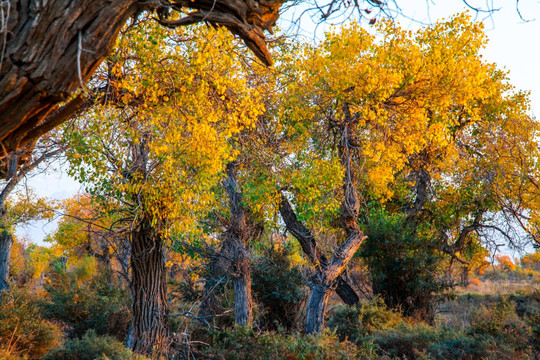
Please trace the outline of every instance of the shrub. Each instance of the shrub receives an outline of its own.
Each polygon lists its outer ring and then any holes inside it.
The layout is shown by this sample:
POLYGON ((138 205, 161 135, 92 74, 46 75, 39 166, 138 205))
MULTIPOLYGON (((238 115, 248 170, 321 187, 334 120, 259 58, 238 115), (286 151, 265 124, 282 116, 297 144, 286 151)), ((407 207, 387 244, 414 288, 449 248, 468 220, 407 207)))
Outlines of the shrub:
POLYGON ((255 296, 258 301, 265 309, 265 314, 261 320, 266 323, 264 327, 268 329, 276 330, 278 326, 283 326, 286 330, 291 330, 297 323, 306 298, 305 281, 303 277, 299 266, 293 266, 290 257, 291 249, 287 246, 276 248, 267 248, 263 250, 262 256, 256 260, 253 267, 252 282, 252 288, 255 296))
MULTIPOLYGON (((99 335, 109 334, 120 340, 125 339, 130 320, 130 315, 128 307, 130 303, 130 298, 128 292, 109 278, 102 274, 88 276, 85 269, 77 268, 73 271, 56 270, 49 282, 44 286, 49 296, 47 301, 41 303, 46 318, 60 321, 68 327, 67 332, 69 337, 81 337, 88 329, 93 329, 99 335), (80 282, 81 277, 85 280, 80 282)), ((83 263, 84 267, 88 265, 83 263)))
POLYGON ((81 339, 70 339, 62 346, 51 351, 44 356, 42 360, 131 360, 143 360, 147 358, 134 354, 120 342, 114 338, 109 336, 98 336, 93 330, 89 330, 81 339))
POLYGON ((527 318, 527 322, 528 324, 531 328, 531 336, 530 343, 535 354, 536 354, 536 358, 540 358, 540 314, 535 314, 528 317, 527 318))
POLYGON ((16 359, 19 357, 27 357, 31 359, 38 359, 50 349, 57 345, 62 338, 62 334, 59 328, 50 322, 42 318, 37 305, 32 299, 32 295, 25 288, 13 288, 11 293, 5 293, 0 294, 0 358, 5 359, 16 359))
POLYGON ((378 353, 395 358, 420 359, 461 359, 466 360, 479 359, 529 359, 533 353, 530 345, 534 345, 534 339, 531 335, 530 329, 517 316, 514 311, 514 304, 507 300, 503 300, 488 308, 484 306, 474 311, 471 317, 472 326, 464 331, 444 327, 439 329, 421 323, 412 325, 402 322, 392 329, 373 331, 373 342, 378 345, 378 353))
POLYGON ((468 334, 475 335, 486 335, 492 337, 499 345, 499 352, 506 352, 517 358, 519 354, 530 352, 529 341, 531 338, 531 330, 523 320, 519 318, 515 311, 515 303, 505 298, 488 308, 483 306, 472 313, 471 320, 471 327, 468 334))
POLYGON ((390 329, 395 327, 402 322, 402 317, 400 314, 388 309, 380 298, 367 303, 360 303, 354 306, 341 305, 331 313, 327 321, 327 326, 334 331, 342 341, 347 339, 353 342, 358 343, 364 341, 364 337, 373 334, 373 331, 390 329))
POLYGON ((317 336, 307 336, 296 334, 283 334, 270 332, 257 335, 251 330, 244 328, 237 328, 233 330, 214 333, 212 344, 207 348, 203 349, 205 357, 229 360, 248 360, 253 359, 280 360, 284 359, 293 360, 316 360, 369 359, 368 351, 359 349, 353 344, 347 341, 341 343, 336 335, 326 331, 317 336))
POLYGON ((416 317, 425 321, 432 322, 434 315, 434 307, 437 294, 448 288, 449 284, 443 281, 438 272, 444 258, 438 250, 439 245, 436 232, 432 229, 430 225, 421 223, 414 227, 409 225, 404 215, 400 214, 391 215, 381 211, 372 211, 364 230, 367 237, 361 248, 361 255, 367 263, 371 278, 373 292, 381 297, 389 308, 401 310, 404 315, 416 317))

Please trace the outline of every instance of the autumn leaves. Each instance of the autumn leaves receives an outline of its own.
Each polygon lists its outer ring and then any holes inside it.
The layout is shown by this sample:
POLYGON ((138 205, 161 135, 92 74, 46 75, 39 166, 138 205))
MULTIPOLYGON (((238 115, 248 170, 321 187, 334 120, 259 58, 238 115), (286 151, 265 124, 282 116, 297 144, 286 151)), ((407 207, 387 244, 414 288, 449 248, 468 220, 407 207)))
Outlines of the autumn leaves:
MULTIPOLYGON (((382 21, 375 36, 353 24, 331 31, 319 45, 300 44, 281 40, 273 44, 274 67, 269 69, 235 46, 229 33, 218 29, 178 29, 173 33, 145 21, 133 25, 118 41, 117 49, 92 81, 108 84, 103 100, 81 118, 76 128, 66 129, 66 136, 72 144, 69 154, 73 174, 88 185, 89 191, 107 207, 123 213, 128 220, 117 224, 134 228, 150 247, 190 235, 210 241, 219 240, 219 229, 201 225, 216 213, 223 219, 234 217, 223 185, 226 165, 235 161, 235 182, 243 217, 250 217, 268 229, 286 228, 278 215, 281 201, 289 201, 296 217, 317 241, 318 250, 327 254, 328 261, 322 264, 318 256, 311 259, 317 273, 312 288, 313 319, 307 318, 307 332, 319 332, 324 322, 326 301, 337 280, 364 239, 358 219, 368 202, 384 203, 403 195, 403 189, 417 186, 410 174, 426 173, 430 181, 428 199, 419 206, 450 213, 454 194, 489 188, 490 199, 514 200, 508 191, 499 191, 509 185, 522 194, 522 207, 537 215, 540 203, 531 183, 524 176, 538 177, 538 148, 534 139, 539 127, 527 114, 526 95, 513 92, 504 73, 482 60, 479 52, 486 40, 480 25, 472 22, 464 14, 413 33, 382 21), (501 153, 516 154, 517 148, 524 161, 505 164, 501 153), (488 181, 478 181, 480 168, 495 175, 488 181)), ((242 241, 239 251, 248 255, 249 242, 242 241)))

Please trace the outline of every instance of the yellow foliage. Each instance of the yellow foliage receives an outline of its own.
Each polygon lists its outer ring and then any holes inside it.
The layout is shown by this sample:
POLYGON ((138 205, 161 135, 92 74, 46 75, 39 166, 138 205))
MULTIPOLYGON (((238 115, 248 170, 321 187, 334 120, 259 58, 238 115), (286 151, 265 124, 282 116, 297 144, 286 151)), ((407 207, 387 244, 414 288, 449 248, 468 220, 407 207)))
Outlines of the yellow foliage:
POLYGON ((74 167, 73 173, 88 184, 91 193, 104 195, 111 203, 113 198, 124 204, 137 204, 130 218, 148 219, 152 226, 167 234, 173 231, 192 231, 196 213, 209 211, 214 200, 210 190, 221 178, 224 164, 237 156, 232 144, 235 134, 251 126, 264 109, 259 91, 249 86, 243 62, 238 59, 233 37, 226 30, 198 27, 169 31, 149 20, 133 27, 118 39, 116 52, 111 56, 115 76, 111 78, 105 68, 101 74, 103 81, 109 81, 114 91, 111 100, 95 107, 78 131, 79 135, 71 135, 75 141, 69 158, 74 167), (135 160, 135 151, 148 152, 144 159, 135 160))

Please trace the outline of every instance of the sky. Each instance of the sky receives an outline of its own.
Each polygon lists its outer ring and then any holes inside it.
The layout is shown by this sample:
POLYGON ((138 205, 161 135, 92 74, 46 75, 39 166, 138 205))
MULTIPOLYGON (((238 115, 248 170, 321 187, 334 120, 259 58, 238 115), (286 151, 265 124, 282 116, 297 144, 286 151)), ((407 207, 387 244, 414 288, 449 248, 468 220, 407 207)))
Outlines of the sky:
MULTIPOLYGON (((531 115, 538 114, 540 110, 540 48, 538 39, 540 38, 540 1, 526 0, 519 1, 519 12, 514 0, 497 1, 493 0, 478 1, 471 0, 467 2, 473 6, 486 8, 486 2, 490 8, 498 10, 489 14, 470 11, 472 17, 484 23, 489 42, 482 54, 485 60, 496 63, 498 67, 510 71, 509 76, 512 83, 517 89, 531 91, 531 115)), ((415 30, 422 26, 450 16, 455 13, 470 10, 462 0, 431 1, 427 0, 396 0, 402 6, 401 14, 394 18, 405 29, 415 30)), ((65 199, 85 189, 56 166, 56 169, 28 180, 27 184, 35 188, 37 194, 55 199, 65 199)), ((291 27, 291 19, 296 19, 301 10, 298 6, 281 15, 279 27, 290 32, 299 33, 309 41, 316 41, 323 36, 325 26, 316 27, 305 15, 300 23, 301 29, 291 27)), ((42 239, 56 227, 56 220, 50 223, 41 222, 17 230, 18 237, 25 237, 41 245, 42 239)), ((361 24, 368 24, 365 20, 361 24)), ((336 19, 336 23, 341 21, 336 19)))

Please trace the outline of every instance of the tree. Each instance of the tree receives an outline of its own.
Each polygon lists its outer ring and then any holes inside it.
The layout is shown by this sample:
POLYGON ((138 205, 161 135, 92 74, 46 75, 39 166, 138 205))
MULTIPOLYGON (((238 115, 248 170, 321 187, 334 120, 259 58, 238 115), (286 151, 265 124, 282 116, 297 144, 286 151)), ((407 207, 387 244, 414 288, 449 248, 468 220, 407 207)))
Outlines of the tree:
MULTIPOLYGON (((413 313, 415 304, 422 305, 420 299, 407 304, 408 299, 416 299, 418 295, 411 285, 417 282, 428 283, 422 270, 428 270, 448 255, 450 264, 458 261, 466 266, 484 253, 479 242, 487 243, 494 238, 492 231, 498 232, 511 245, 520 246, 514 228, 519 227, 529 232, 529 240, 535 237, 534 227, 537 220, 538 192, 535 184, 538 177, 538 122, 528 115, 528 95, 514 90, 503 72, 481 60, 479 52, 485 39, 481 28, 459 15, 449 20, 433 25, 413 35, 399 31, 392 36, 384 35, 386 48, 378 49, 363 58, 379 58, 380 71, 374 63, 363 75, 368 83, 391 68, 398 81, 376 100, 386 85, 374 84, 373 91, 364 95, 358 114, 365 122, 363 132, 356 132, 355 150, 365 175, 358 186, 366 205, 361 220, 372 235, 364 248, 371 270, 374 291, 383 297, 389 306, 400 306, 407 313, 413 313), (373 209, 382 199, 391 214, 387 233, 377 229, 385 227, 371 221, 373 209), (411 269, 422 262, 413 258, 423 252, 425 262, 420 269, 411 269), (395 218, 408 224, 401 232, 396 230, 395 218), (419 270, 415 280, 403 278, 419 270), (399 55, 407 47, 408 57, 399 55), (393 253, 401 248, 399 257, 393 253)), ((339 95, 357 101, 352 94, 358 85, 350 84, 348 91, 339 95)), ((338 75, 329 75, 320 79, 331 79, 329 88, 336 86, 338 75)), ((430 298, 433 289, 427 288, 425 300, 430 298)), ((345 54, 343 60, 355 64, 345 54)), ((353 71, 346 76, 353 78, 353 71)))
MULTIPOLYGON (((519 185, 527 183, 523 174, 532 175, 533 182, 537 175, 534 134, 535 122, 526 113, 526 101, 521 93, 512 94, 504 74, 480 58, 479 50, 486 41, 480 24, 471 23, 465 15, 458 16, 413 33, 404 31, 389 23, 378 24, 379 37, 370 36, 355 23, 344 29, 330 32, 319 46, 306 46, 275 61, 281 76, 276 87, 278 94, 268 116, 258 121, 259 141, 268 146, 267 155, 259 155, 261 165, 253 176, 261 184, 247 193, 281 205, 284 222, 295 238, 305 238, 305 251, 315 262, 317 274, 312 285, 312 301, 308 308, 307 330, 316 332, 323 325, 325 303, 343 266, 324 265, 316 253, 332 244, 334 257, 346 263, 363 236, 358 222, 365 221, 367 202, 388 202, 392 211, 406 213, 411 222, 421 224, 426 213, 440 214, 432 219, 443 238, 450 239, 451 229, 469 230, 462 224, 474 219, 478 208, 466 193, 479 195, 493 184, 472 176, 459 191, 454 186, 464 174, 489 171, 489 154, 497 155, 497 173, 511 175, 519 185), (458 227, 447 226, 436 206, 451 206, 451 201, 435 202, 460 191, 467 204, 455 214, 458 227), (523 159, 502 172, 502 155, 510 147, 520 148, 523 159), (494 132, 506 135, 495 141, 486 139, 494 132), (524 131, 520 133, 511 123, 520 123, 524 131), (431 189, 435 183, 440 191, 433 197, 431 189), (456 182, 446 181, 455 177, 456 182)), ((535 209, 536 194, 533 185, 527 185, 528 210, 535 209)))
POLYGON ((131 285, 133 301, 133 322, 128 343, 133 350, 147 354, 166 351, 168 344, 166 275, 165 268, 167 245, 171 236, 193 232, 196 219, 212 209, 213 196, 210 190, 219 182, 224 166, 235 155, 229 141, 239 130, 250 126, 263 109, 256 92, 247 85, 242 63, 233 58, 234 42, 223 30, 180 30, 171 33, 149 21, 134 22, 120 39, 117 48, 103 68, 97 72, 92 84, 105 84, 108 91, 91 112, 86 113, 69 137, 73 145, 68 152, 73 174, 86 183, 89 191, 104 210, 117 212, 118 220, 114 224, 113 230, 128 237, 131 250, 131 285), (155 66, 156 55, 160 57, 159 66, 155 66))
POLYGON ((31 144, 20 150, 11 154, 6 180, 3 179, 0 194, 0 292, 9 289, 9 261, 10 261, 14 227, 28 222, 42 218, 49 218, 53 215, 45 199, 36 197, 31 193, 25 194, 19 194, 18 199, 9 200, 10 196, 16 188, 20 181, 41 165, 53 162, 64 149, 54 135, 50 135, 42 138, 36 145, 31 144))
POLYGON ((113 211, 108 207, 109 212, 101 208, 99 203, 89 194, 73 196, 61 202, 59 209, 63 213, 55 231, 47 235, 44 241, 48 242, 57 247, 67 257, 81 258, 85 256, 94 257, 99 263, 102 271, 113 281, 112 275, 117 274, 127 284, 129 280, 130 245, 124 232, 115 233, 113 224, 120 219, 117 212, 113 211))

